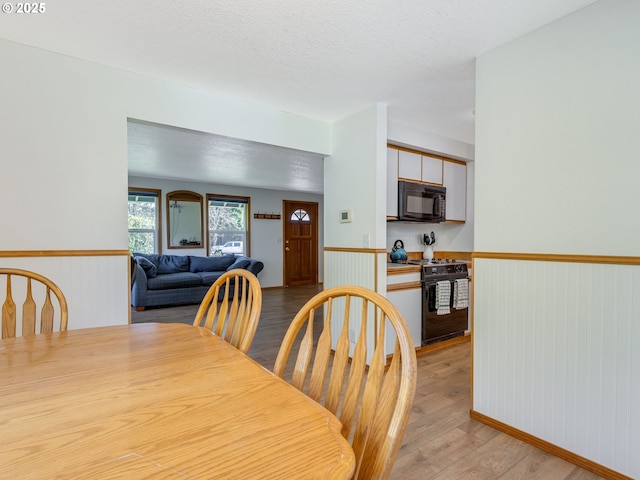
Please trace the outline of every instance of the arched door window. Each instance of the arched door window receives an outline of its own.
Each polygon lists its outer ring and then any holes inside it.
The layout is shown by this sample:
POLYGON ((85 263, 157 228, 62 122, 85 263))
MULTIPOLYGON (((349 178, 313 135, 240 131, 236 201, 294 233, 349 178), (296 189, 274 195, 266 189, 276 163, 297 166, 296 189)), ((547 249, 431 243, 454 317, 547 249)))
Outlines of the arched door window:
POLYGON ((308 213, 303 209, 297 209, 291 213, 291 221, 295 221, 308 222, 312 221, 308 213))

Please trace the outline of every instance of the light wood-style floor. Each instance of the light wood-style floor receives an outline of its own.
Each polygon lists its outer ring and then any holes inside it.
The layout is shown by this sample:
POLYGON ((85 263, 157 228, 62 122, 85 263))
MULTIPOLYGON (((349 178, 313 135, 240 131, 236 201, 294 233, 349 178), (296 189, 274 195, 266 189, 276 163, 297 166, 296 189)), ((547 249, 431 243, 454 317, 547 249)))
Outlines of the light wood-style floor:
MULTIPOLYGON (((417 390, 412 412, 402 445, 391 476, 393 480, 592 480, 602 478, 594 474, 469 418, 470 401, 470 343, 466 342, 418 356, 418 373, 417 390)), ((263 295, 263 307, 260 322, 249 355, 268 369, 272 369, 279 346, 288 325, 300 307, 322 288, 314 286, 264 290, 263 295)), ((152 308, 139 313, 132 309, 132 323, 147 321, 192 323, 198 305, 164 308, 152 308)))

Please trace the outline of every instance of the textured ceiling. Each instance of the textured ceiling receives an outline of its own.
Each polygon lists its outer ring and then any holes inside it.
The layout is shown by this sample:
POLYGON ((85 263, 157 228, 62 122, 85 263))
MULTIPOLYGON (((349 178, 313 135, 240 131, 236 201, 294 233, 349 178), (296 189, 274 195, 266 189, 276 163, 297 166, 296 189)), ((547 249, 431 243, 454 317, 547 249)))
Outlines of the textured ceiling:
POLYGON ((129 120, 128 125, 128 140, 129 174, 137 176, 166 178, 190 181, 196 180, 209 183, 272 189, 298 191, 323 194, 323 167, 321 155, 228 137, 199 132, 168 126, 129 120))
POLYGON ((44 14, 0 15, 0 37, 76 57, 164 79, 203 90, 211 90, 243 98, 282 110, 327 121, 334 121, 377 102, 387 103, 389 121, 469 143, 474 144, 474 93, 475 58, 481 54, 593 2, 589 0, 372 0, 367 1, 339 0, 258 1, 150 0, 60 0, 47 3, 44 14))

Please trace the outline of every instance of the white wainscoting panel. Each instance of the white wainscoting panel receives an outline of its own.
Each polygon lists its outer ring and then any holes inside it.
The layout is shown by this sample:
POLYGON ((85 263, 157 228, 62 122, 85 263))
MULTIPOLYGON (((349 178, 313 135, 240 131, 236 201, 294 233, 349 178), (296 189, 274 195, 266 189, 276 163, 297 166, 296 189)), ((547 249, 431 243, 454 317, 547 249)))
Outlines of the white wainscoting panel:
MULTIPOLYGON (((375 291, 379 285, 383 285, 386 291, 386 282, 380 283, 377 276, 382 275, 386 278, 386 263, 382 263, 383 267, 376 268, 376 262, 383 262, 386 258, 386 253, 380 253, 373 251, 342 251, 324 250, 324 287, 327 289, 335 286, 348 285, 360 286, 375 291)), ((352 347, 361 327, 359 316, 355 311, 361 304, 357 304, 354 308, 354 313, 350 315, 350 336, 352 347)), ((367 327, 367 335, 370 354, 373 350, 374 324, 373 312, 370 312, 367 327)), ((332 336, 335 340, 339 335, 344 324, 341 320, 332 324, 332 336)), ((334 319, 340 318, 344 313, 344 304, 337 302, 334 306, 334 319)))
POLYGON ((324 287, 327 289, 335 286, 346 285, 355 285, 375 290, 375 274, 376 256, 375 252, 345 251, 333 251, 329 250, 324 252, 324 287))
MULTIPOLYGON (((0 265, 9 268, 19 268, 34 271, 48 277, 61 288, 67 301, 69 311, 68 330, 92 327, 125 324, 129 322, 130 307, 129 302, 130 282, 128 276, 129 255, 112 255, 100 256, 92 256, 12 257, 0 257, 0 265)), ((22 308, 22 304, 17 304, 18 311, 22 308)))
POLYGON ((636 439, 640 428, 640 286, 640 266, 476 258, 474 262, 473 389, 473 409, 478 412, 626 475, 640 479, 640 442, 636 439))

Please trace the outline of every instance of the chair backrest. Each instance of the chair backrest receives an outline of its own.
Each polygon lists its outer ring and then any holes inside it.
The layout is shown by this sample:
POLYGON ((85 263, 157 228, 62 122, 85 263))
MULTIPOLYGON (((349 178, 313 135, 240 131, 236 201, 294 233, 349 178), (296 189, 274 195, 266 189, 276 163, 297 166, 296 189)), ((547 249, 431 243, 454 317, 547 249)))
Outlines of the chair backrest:
POLYGON ((262 291, 257 277, 246 269, 235 269, 226 272, 217 279, 207 292, 197 312, 193 325, 209 329, 229 343, 243 352, 247 353, 252 343, 257 327, 262 306, 262 291))
POLYGON ((409 330, 402 316, 388 300, 376 292, 357 286, 342 286, 328 289, 317 294, 303 306, 294 319, 285 335, 274 366, 274 373, 281 377, 292 375, 288 381, 335 414, 342 423, 342 434, 351 442, 356 458, 356 470, 353 479, 377 479, 388 478, 402 440, 415 395, 417 368, 416 354, 409 330), (385 343, 394 346, 394 353, 389 360, 385 354, 385 343), (316 313, 323 316, 321 327, 313 329, 316 313), (389 333, 395 332, 395 342, 389 333), (292 366, 289 362, 290 358, 296 362, 292 366))
POLYGON ((25 270, 9 268, 0 268, 0 281, 5 279, 5 297, 2 307, 2 338, 11 338, 16 336, 17 319, 21 318, 21 336, 35 335, 38 319, 40 324, 39 333, 45 333, 52 332, 54 328, 54 323, 58 323, 60 331, 67 331, 68 309, 66 300, 60 288, 49 279, 37 273, 25 270), (14 299, 14 294, 23 297, 24 301, 19 316, 14 299), (51 291, 57 299, 58 305, 58 315, 51 299, 51 291), (39 316, 37 312, 37 306, 40 302, 42 305, 39 316))

